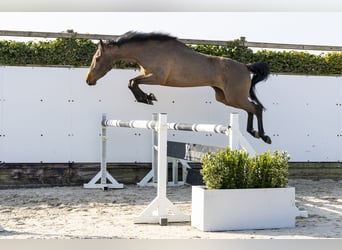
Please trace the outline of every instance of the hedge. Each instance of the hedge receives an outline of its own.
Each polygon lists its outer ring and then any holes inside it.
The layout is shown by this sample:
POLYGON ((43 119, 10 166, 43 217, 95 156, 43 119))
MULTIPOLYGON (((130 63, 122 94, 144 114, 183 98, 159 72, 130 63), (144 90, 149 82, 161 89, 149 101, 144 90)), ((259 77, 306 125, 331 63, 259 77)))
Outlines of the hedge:
POLYGON ((202 45, 190 46, 194 49, 202 53, 219 56, 223 56, 231 58, 244 63, 251 63, 261 61, 267 62, 270 66, 272 73, 289 73, 294 74, 317 75, 342 75, 342 52, 335 52, 316 55, 305 52, 293 51, 279 51, 261 50, 254 52, 250 48, 239 46, 239 40, 227 43, 227 46, 216 46, 202 45))
POLYGON ((61 65, 84 66, 89 65, 93 54, 97 47, 98 46, 89 40, 79 39, 70 39, 58 38, 54 40, 34 42, 30 41, 28 42, 6 41, 7 40, 0 41, 0 64, 7 65, 25 65, 29 64, 38 65, 61 65))
MULTIPOLYGON (((226 46, 198 45, 188 45, 194 50, 205 54, 228 57, 244 63, 251 63, 261 61, 269 63, 272 73, 286 73, 312 75, 342 75, 342 52, 336 52, 317 55, 304 52, 292 51, 279 51, 261 50, 254 52, 249 48, 241 46, 239 40, 236 41, 228 42, 226 46)), ((14 65, 18 66, 27 65, 65 65, 79 67, 89 67, 92 57, 97 48, 97 44, 88 39, 64 38, 59 38, 52 40, 41 41, 35 42, 31 41, 25 42, 12 41, 4 40, 0 41, 0 65, 14 65)), ((130 63, 118 62, 113 66, 118 68, 137 67, 137 65, 130 63)))

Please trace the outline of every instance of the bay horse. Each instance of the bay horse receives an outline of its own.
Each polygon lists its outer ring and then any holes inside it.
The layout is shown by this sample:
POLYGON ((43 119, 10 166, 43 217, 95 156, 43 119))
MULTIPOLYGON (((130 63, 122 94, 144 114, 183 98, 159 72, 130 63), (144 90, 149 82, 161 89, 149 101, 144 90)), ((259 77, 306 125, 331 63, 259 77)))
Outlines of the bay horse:
POLYGON ((264 142, 271 144, 271 138, 265 134, 263 126, 262 114, 264 107, 255 94, 255 85, 259 82, 267 79, 270 72, 268 65, 262 62, 247 65, 225 57, 211 56, 196 52, 174 37, 163 33, 142 33, 129 31, 115 40, 100 41, 97 50, 94 55, 86 77, 86 82, 90 85, 95 85, 97 81, 113 68, 113 63, 120 60, 137 63, 141 68, 142 74, 130 80, 128 86, 138 102, 150 104, 157 100, 153 93, 147 94, 140 89, 139 85, 143 84, 180 87, 210 86, 214 89, 216 100, 226 105, 245 110, 248 114, 247 126, 247 130, 253 137, 257 138, 261 137, 264 142), (253 115, 256 115, 258 123, 258 131, 253 129, 253 115))

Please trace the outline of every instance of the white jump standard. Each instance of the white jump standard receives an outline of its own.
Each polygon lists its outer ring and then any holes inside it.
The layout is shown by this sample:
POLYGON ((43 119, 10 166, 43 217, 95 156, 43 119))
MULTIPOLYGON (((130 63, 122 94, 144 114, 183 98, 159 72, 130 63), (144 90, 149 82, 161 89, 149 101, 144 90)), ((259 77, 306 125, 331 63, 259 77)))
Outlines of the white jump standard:
POLYGON ((154 129, 158 132, 158 136, 157 141, 158 145, 156 149, 157 153, 158 179, 157 192, 157 196, 142 212, 139 216, 135 218, 135 223, 158 223, 165 226, 169 222, 186 222, 190 221, 190 216, 183 213, 168 199, 166 194, 167 184, 167 133, 168 127, 166 114, 158 114, 158 122, 154 129))
MULTIPOLYGON (((101 148, 101 152, 100 159, 101 157, 100 167, 100 171, 86 184, 84 184, 84 188, 101 188, 105 190, 109 188, 114 188, 116 189, 123 188, 123 184, 118 183, 115 179, 115 178, 110 175, 107 170, 106 153, 106 148, 107 150, 106 144, 107 138, 106 127, 102 124, 102 132, 101 136, 102 138, 101 148), (106 183, 108 179, 110 183, 106 183), (96 183, 99 181, 100 179, 100 183, 96 183)), ((102 118, 102 123, 106 118, 106 117, 103 113, 102 118)))

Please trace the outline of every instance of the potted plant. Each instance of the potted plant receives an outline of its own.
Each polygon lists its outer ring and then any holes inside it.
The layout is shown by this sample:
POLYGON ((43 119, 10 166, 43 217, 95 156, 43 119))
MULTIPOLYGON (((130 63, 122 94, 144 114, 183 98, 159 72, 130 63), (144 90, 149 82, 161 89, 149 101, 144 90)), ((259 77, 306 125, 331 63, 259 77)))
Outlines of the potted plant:
POLYGON ((272 155, 269 151, 262 154, 249 157, 247 152, 240 150, 233 150, 228 147, 225 151, 220 150, 215 153, 210 152, 203 156, 201 161, 203 165, 201 172, 206 186, 192 186, 192 211, 191 222, 193 226, 203 231, 215 231, 280 228, 295 227, 295 217, 300 215, 305 216, 305 212, 300 212, 295 205, 295 189, 292 187, 288 187, 288 162, 290 158, 286 152, 275 151, 272 155))

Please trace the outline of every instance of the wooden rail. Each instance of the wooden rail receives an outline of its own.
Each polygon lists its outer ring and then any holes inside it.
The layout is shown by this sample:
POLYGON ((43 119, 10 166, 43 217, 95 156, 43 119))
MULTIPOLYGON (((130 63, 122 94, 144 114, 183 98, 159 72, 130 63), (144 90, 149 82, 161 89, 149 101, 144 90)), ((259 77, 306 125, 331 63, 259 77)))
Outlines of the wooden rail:
MULTIPOLYGON (((80 33, 76 33, 72 30, 68 30, 67 32, 47 32, 25 31, 18 31, 4 30, 0 30, 0 36, 23 37, 29 37, 52 38, 71 38, 73 37, 81 39, 99 40, 100 39, 111 39, 116 40, 119 36, 117 35, 95 34, 80 33)), ((316 45, 294 44, 275 43, 257 42, 250 42, 245 39, 245 37, 240 37, 240 45, 252 48, 275 49, 303 50, 326 51, 335 51, 342 52, 342 46, 316 45)), ((219 45, 223 46, 227 44, 228 41, 201 40, 191 39, 179 39, 186 44, 207 45, 219 45)))

